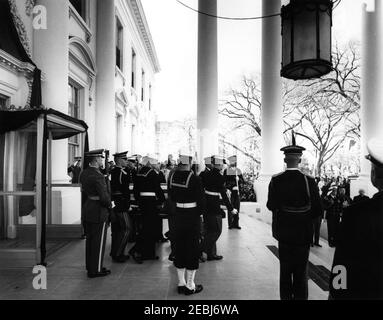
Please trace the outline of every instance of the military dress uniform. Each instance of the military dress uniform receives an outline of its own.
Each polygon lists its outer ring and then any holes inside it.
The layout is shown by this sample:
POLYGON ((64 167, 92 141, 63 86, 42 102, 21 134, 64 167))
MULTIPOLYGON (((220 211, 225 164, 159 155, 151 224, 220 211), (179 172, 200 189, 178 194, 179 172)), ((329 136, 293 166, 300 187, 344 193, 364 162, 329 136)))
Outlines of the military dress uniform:
MULTIPOLYGON (((80 182, 82 186, 82 190, 86 199, 83 208, 83 217, 86 227, 86 267, 89 277, 103 276, 107 273, 105 268, 103 268, 103 262, 108 224, 111 206, 111 200, 110 195, 107 189, 107 185, 104 176, 98 168, 89 166, 80 174, 80 182)), ((103 150, 95 150, 85 154, 85 156, 90 158, 95 157, 101 157, 103 150)))
MULTIPOLYGON (((272 177, 269 188, 267 207, 273 213, 272 226, 273 236, 279 243, 280 277, 280 296, 282 300, 307 300, 308 296, 308 288, 307 269, 310 247, 313 235, 313 220, 322 214, 322 208, 319 194, 319 190, 313 177, 307 176, 297 169, 293 168, 272 177)), ((293 139, 293 145, 280 149, 287 154, 302 155, 303 148, 295 145, 295 139, 293 139)))
POLYGON ((237 160, 237 156, 233 156, 228 159, 230 162, 235 164, 235 166, 231 166, 224 170, 224 176, 225 184, 226 188, 230 191, 230 199, 233 206, 238 212, 238 214, 233 215, 231 211, 228 214, 228 225, 229 229, 235 228, 238 229, 242 229, 239 225, 240 200, 240 184, 244 182, 243 176, 241 170, 236 166, 237 160))
POLYGON ((340 225, 340 229, 337 246, 335 251, 333 263, 333 270, 331 274, 329 286, 330 288, 330 299, 339 300, 383 300, 383 186, 383 140, 372 139, 368 144, 369 157, 375 170, 380 171, 380 186, 374 185, 380 190, 373 197, 362 202, 356 203, 345 209, 342 221, 340 225), (334 270, 338 266, 342 266, 347 273, 342 275, 346 277, 346 287, 334 287, 334 283, 338 284, 339 280, 333 279, 337 276, 341 276, 338 271, 334 270))
POLYGON ((158 259, 155 253, 155 249, 158 231, 159 210, 158 207, 162 205, 165 201, 164 193, 161 187, 159 177, 153 168, 152 170, 151 163, 155 163, 154 159, 143 160, 144 166, 139 171, 136 176, 134 184, 134 195, 138 202, 139 209, 142 216, 142 231, 139 235, 136 245, 136 249, 142 256, 142 260, 158 259))
MULTIPOLYGON (((216 243, 222 232, 222 218, 225 217, 224 207, 230 212, 234 209, 227 195, 227 191, 225 187, 224 177, 218 169, 213 166, 203 171, 200 175, 205 192, 206 200, 206 211, 204 215, 204 219, 205 235, 203 245, 208 260, 222 260, 222 256, 217 255, 216 243)), ((218 157, 205 158, 205 160, 208 164, 211 161, 213 165, 224 161, 218 157)))
MULTIPOLYGON (((113 260, 117 262, 124 262, 127 258, 124 253, 126 248, 131 230, 131 219, 128 213, 130 208, 130 173, 128 169, 116 165, 111 171, 111 182, 112 200, 114 203, 113 213, 114 213, 111 225, 112 235, 111 253, 110 254, 113 260)), ((115 158, 127 159, 126 152, 114 154, 115 158)))

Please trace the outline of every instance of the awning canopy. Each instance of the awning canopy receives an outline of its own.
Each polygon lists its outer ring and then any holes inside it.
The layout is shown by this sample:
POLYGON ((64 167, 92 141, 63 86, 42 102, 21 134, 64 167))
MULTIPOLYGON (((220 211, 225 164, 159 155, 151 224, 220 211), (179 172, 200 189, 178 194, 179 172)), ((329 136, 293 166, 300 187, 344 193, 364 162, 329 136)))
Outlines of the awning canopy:
POLYGON ((33 129, 35 126, 37 131, 37 119, 42 115, 46 115, 48 132, 52 135, 52 139, 55 140, 66 139, 78 134, 86 132, 88 127, 84 121, 74 118, 55 110, 51 109, 46 110, 42 109, 38 110, 34 109, 33 110, 21 111, 8 111, 0 110, 0 134, 3 134, 7 132, 19 130, 27 126, 29 130, 33 129))

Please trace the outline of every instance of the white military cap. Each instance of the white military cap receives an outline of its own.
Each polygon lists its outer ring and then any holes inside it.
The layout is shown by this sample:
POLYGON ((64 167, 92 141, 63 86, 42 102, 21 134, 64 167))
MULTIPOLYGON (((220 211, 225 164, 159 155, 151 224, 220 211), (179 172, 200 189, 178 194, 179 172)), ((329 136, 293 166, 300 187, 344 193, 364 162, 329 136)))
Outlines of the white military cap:
POLYGON ((370 154, 365 157, 369 160, 375 165, 383 168, 383 139, 373 138, 368 142, 367 147, 369 153, 370 154))
POLYGON ((146 156, 142 158, 141 163, 142 165, 146 165, 149 164, 154 165, 158 164, 158 161, 155 159, 148 156, 146 156))

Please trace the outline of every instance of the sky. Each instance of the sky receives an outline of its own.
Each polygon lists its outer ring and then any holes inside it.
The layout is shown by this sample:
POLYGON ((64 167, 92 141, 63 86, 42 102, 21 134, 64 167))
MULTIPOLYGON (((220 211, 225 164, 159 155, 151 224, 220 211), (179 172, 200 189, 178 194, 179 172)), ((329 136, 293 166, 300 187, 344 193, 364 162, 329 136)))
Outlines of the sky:
MULTIPOLYGON (((182 119, 186 117, 196 117, 197 101, 197 59, 198 13, 184 7, 175 0, 141 0, 155 45, 161 68, 161 72, 156 75, 155 88, 153 95, 159 121, 170 121, 182 119)), ((227 20, 218 20, 218 53, 219 91, 221 95, 241 79, 242 75, 256 75, 260 73, 261 67, 261 32, 262 20, 239 21, 227 20)), ((361 41, 361 22, 362 3, 368 2, 368 9, 373 8, 374 0, 342 0, 339 6, 334 10, 333 21, 333 40, 342 45, 350 41, 361 41)), ((234 17, 256 17, 261 16, 261 6, 262 0, 218 0, 218 15, 234 17)), ((181 0, 187 5, 193 8, 198 9, 198 0, 181 0)))

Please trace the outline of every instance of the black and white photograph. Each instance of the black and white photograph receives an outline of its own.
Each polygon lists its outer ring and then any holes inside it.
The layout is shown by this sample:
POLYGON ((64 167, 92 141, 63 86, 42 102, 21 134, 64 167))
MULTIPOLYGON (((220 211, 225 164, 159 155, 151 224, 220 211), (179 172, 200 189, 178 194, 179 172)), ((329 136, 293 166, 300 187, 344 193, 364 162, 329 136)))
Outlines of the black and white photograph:
POLYGON ((310 300, 330 302, 340 300, 383 300, 383 0, 0 0, 0 301, 21 300, 54 300, 123 301, 134 306, 139 318, 244 317, 253 301, 310 300))

